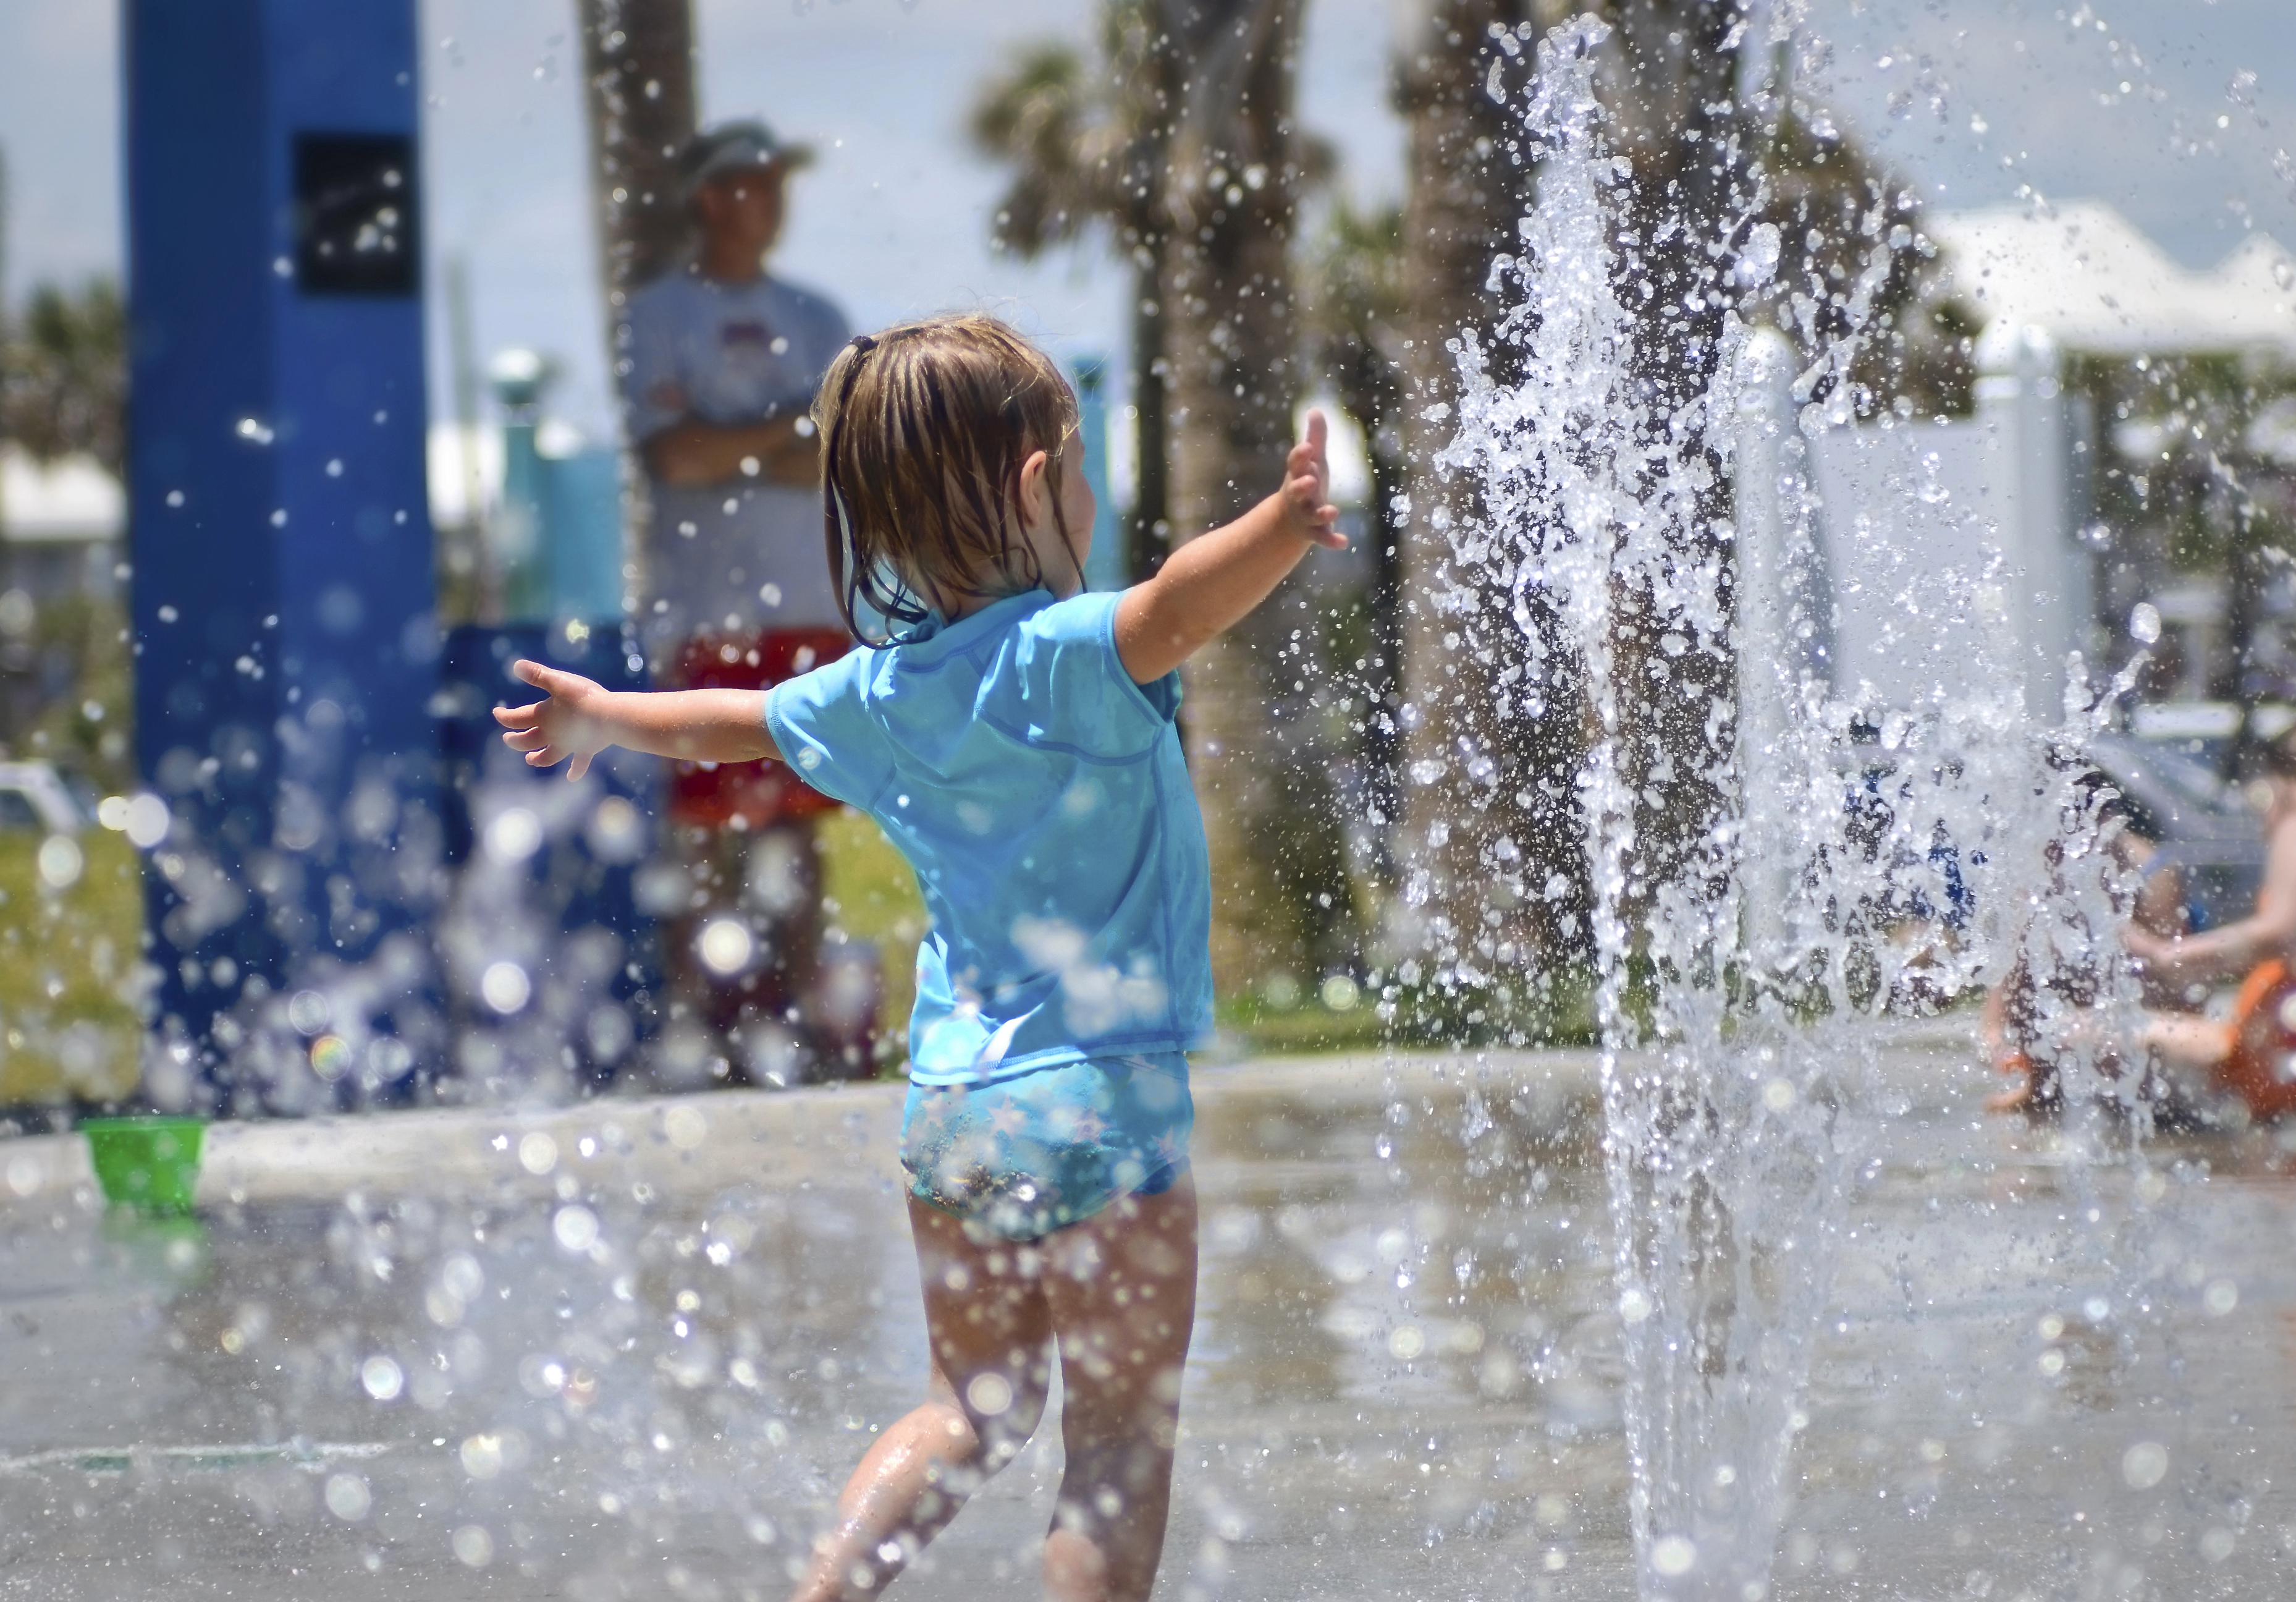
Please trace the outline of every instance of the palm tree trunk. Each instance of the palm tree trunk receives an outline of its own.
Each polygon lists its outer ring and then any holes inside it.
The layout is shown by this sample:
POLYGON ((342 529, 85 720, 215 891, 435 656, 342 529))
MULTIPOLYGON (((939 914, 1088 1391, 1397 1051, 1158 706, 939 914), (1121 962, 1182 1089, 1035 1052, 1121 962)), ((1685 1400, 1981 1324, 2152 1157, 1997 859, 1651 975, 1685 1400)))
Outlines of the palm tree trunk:
MULTIPOLYGON (((1390 916, 1390 945, 1429 959, 1426 975, 1440 992, 1487 992, 1513 971, 1546 973, 1585 959, 1590 894, 1575 779, 1592 738, 1578 663, 1536 587, 1516 593, 1506 550, 1477 538, 1481 510, 1467 489, 1426 466, 1450 438, 1459 382, 1448 341, 1463 326, 1488 326, 1498 309, 1487 287, 1492 256, 1512 247, 1513 223, 1535 199, 1536 167, 1503 159, 1516 129, 1513 111, 1488 94, 1495 63, 1511 96, 1533 53, 1507 58, 1490 42, 1494 29, 1548 28, 1575 11, 1598 11, 1616 26, 1604 103, 1613 143, 1634 164, 1632 227, 1644 242, 1657 241, 1666 218, 1689 221, 1665 243, 1646 243, 1623 269, 1652 280, 1636 369, 1650 418, 1691 428, 1716 368, 1726 289, 1705 248, 1746 177, 1731 110, 1737 53, 1724 43, 1740 12, 1733 0, 1422 0, 1397 82, 1411 132, 1406 235, 1414 288, 1412 507, 1404 548, 1410 579, 1405 625, 1410 771, 1427 782, 1408 787, 1405 891, 1390 916)), ((1729 720, 1710 715, 1734 682, 1726 637, 1701 638, 1670 667, 1667 694, 1636 696, 1621 735, 1630 774, 1671 776, 1661 785, 1636 780, 1638 884, 1664 883, 1680 868, 1722 800, 1712 781, 1728 751, 1729 720)), ((1620 683, 1645 685, 1660 630, 1636 626, 1636 596, 1620 597, 1627 625, 1613 645, 1620 683)), ((1718 472, 1692 518, 1703 556, 1727 561, 1713 533, 1727 509, 1726 476, 1718 472)))
POLYGON ((1370 543, 1373 571, 1365 599, 1372 654, 1361 681, 1366 705, 1362 748, 1378 873, 1383 894, 1396 889, 1392 842, 1404 812, 1404 729, 1398 722, 1404 691, 1406 574, 1398 500, 1406 498, 1410 477, 1401 442, 1408 420, 1391 370, 1384 358, 1374 359, 1377 373, 1365 374, 1348 404, 1365 429, 1372 504, 1365 534, 1370 543))
POLYGON ((624 296, 674 266, 686 247, 688 226, 676 171, 676 156, 695 132, 694 41, 689 0, 579 0, 592 163, 608 302, 610 354, 616 354, 624 296))
POLYGON ((1152 575, 1168 553, 1171 538, 1169 311, 1165 290, 1172 251, 1168 192, 1171 183, 1171 152, 1185 86, 1180 53, 1170 30, 1154 26, 1157 7, 1151 6, 1146 42, 1135 69, 1143 79, 1136 87, 1135 115, 1125 150, 1123 231, 1133 261, 1131 333, 1136 446, 1136 481, 1128 555, 1128 571, 1136 581, 1152 575))
MULTIPOLYGON (((1170 516, 1181 539, 1234 516, 1278 486, 1299 384, 1290 267, 1298 178, 1292 105, 1302 0, 1166 0, 1161 8, 1185 92, 1172 144, 1167 205, 1173 232, 1163 290, 1174 440, 1170 516)), ((1189 669, 1187 715, 1193 768, 1210 842, 1216 899, 1213 960, 1220 988, 1231 994, 1283 974, 1298 986, 1352 961, 1351 892, 1320 708, 1321 678, 1311 657, 1315 630, 1302 576, 1296 574, 1242 624, 1199 654, 1189 669)))
POLYGON ((1171 530, 1170 512, 1167 319, 1162 300, 1168 247, 1162 230, 1143 230, 1135 248, 1145 260, 1135 259, 1131 324, 1132 389, 1136 443, 1136 486, 1129 526, 1126 568, 1135 581, 1150 577, 1166 556, 1171 530))
MULTIPOLYGON (((626 360, 623 334, 629 294, 677 264, 688 247, 689 224, 676 168, 676 156, 695 132, 694 40, 689 0, 578 0, 594 193, 605 300, 605 338, 609 375, 618 379, 626 360)), ((625 497, 626 544, 642 571, 655 561, 644 474, 626 472, 636 491, 625 497)))
POLYGON ((1495 63, 1511 96, 1519 92, 1531 52, 1508 58, 1493 45, 1492 29, 1546 28, 1574 8, 1538 0, 1420 0, 1398 64, 1397 101, 1409 125, 1409 189, 1404 226, 1411 306, 1408 511, 1397 542, 1405 569, 1403 736, 1407 751, 1402 895, 1390 905, 1386 942, 1439 997, 1482 996, 1520 972, 1546 976, 1584 959, 1591 892, 1574 779, 1589 739, 1579 668, 1538 592, 1525 593, 1521 620, 1504 553, 1466 536, 1485 515, 1472 489, 1431 465, 1455 430, 1460 382, 1450 344, 1463 328, 1489 326, 1500 308, 1488 285, 1493 256, 1513 247, 1514 225, 1535 196, 1535 168, 1504 157, 1516 130, 1515 113, 1488 89, 1495 63))
MULTIPOLYGON (((1620 257, 1616 271, 1628 305, 1641 303, 1634 364, 1646 428, 1676 438, 1683 460, 1702 457, 1712 472, 1705 489, 1691 490, 1681 563, 1712 565, 1724 574, 1721 596, 1729 606, 1732 548, 1723 532, 1732 506, 1728 475, 1705 433, 1704 409, 1721 354, 1733 255, 1710 249, 1734 217, 1751 220, 1747 165, 1753 141, 1743 136, 1734 105, 1738 56, 1732 32, 1745 33, 1738 0, 1610 0, 1617 59, 1605 95, 1615 147, 1632 162, 1630 229, 1644 243, 1620 257)), ((1704 871, 1693 860, 1710 847, 1734 746, 1735 665, 1727 622, 1711 633, 1685 618, 1636 618, 1640 596, 1623 596, 1612 651, 1618 681, 1647 689, 1622 709, 1621 754, 1636 794, 1636 862, 1628 891, 1628 923, 1644 921, 1637 904, 1658 887, 1704 871), (1661 654, 1667 633, 1687 641, 1661 654)))

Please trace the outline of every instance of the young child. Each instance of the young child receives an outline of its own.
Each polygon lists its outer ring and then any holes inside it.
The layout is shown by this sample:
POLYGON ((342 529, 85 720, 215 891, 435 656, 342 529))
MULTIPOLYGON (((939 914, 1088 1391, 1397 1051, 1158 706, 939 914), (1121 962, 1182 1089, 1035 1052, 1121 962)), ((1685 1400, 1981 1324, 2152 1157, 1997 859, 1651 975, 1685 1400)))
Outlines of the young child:
POLYGON ((1209 884, 1203 827, 1174 729, 1180 663, 1261 602, 1312 545, 1344 547, 1329 497, 1324 419, 1313 412, 1277 495, 1177 549, 1153 578, 1119 595, 1081 593, 1094 516, 1072 393, 1049 359, 993 318, 953 316, 855 339, 828 369, 818 402, 827 545, 849 622, 872 645, 771 690, 624 694, 527 661, 515 670, 548 699, 496 714, 531 765, 570 760, 573 777, 608 743, 690 760, 789 760, 810 785, 871 814, 914 867, 933 924, 920 949, 901 1154, 931 1343, 930 1397, 879 1438, 852 1476, 798 1598, 873 1595, 1024 1444, 1040 1418, 1056 1351, 1063 1380, 1065 1472, 1044 1559, 1048 1598, 1145 1599, 1164 1540, 1182 1371, 1193 1319, 1198 1235, 1186 1148, 1193 1118, 1184 1051, 1210 1028, 1209 884))

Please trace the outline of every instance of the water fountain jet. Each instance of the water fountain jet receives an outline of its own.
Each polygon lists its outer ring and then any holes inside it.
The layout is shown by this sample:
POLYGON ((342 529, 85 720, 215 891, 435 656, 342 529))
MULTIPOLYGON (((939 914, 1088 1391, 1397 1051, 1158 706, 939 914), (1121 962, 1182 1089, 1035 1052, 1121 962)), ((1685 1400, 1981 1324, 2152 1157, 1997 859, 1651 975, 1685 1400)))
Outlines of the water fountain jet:
MULTIPOLYGON (((1538 202, 1520 224, 1521 251, 1493 268, 1512 302, 1494 328, 1461 333, 1459 430, 1439 464, 1473 485, 1485 515, 1450 532, 1458 570, 1503 587, 1537 654, 1539 607, 1559 620, 1586 688, 1594 748, 1577 781, 1595 900, 1593 931, 1635 1542, 1645 1598, 1759 1602, 1791 1498, 1786 1474, 1854 1174, 1878 1112, 1863 1097, 1880 1019, 1969 997, 2019 954, 2039 973, 2086 961, 2108 1005, 2120 979, 2094 956, 2116 916, 2113 876, 2065 869, 2098 843, 2095 792, 2079 785, 2078 752, 2095 714, 2075 661, 2062 726, 2028 713, 2025 662, 1985 605, 2014 571, 1907 573, 1901 602, 1915 614, 1967 619, 1979 658, 1964 675, 1906 704, 1880 705, 1866 685, 1835 686, 1811 648, 1827 618, 1814 581, 1808 440, 1854 416, 1849 368, 1894 243, 1874 244, 1845 336, 1802 349, 1765 324, 1779 239, 1751 222, 1764 179, 1756 163, 1726 216, 1670 215, 1652 232, 1631 226, 1634 172, 1609 142, 1600 88, 1609 28, 1582 16, 1546 35, 1521 118, 1526 157, 1540 163, 1538 202), (1628 300, 1670 234, 1725 267, 1712 294, 1730 294, 1704 390, 1669 408, 1646 377, 1665 333, 1628 300), (2086 928, 2081 951, 2060 955, 2053 933, 2086 928)), ((2094 1088, 2110 1081, 2070 1037, 2061 1055, 2094 1088)))

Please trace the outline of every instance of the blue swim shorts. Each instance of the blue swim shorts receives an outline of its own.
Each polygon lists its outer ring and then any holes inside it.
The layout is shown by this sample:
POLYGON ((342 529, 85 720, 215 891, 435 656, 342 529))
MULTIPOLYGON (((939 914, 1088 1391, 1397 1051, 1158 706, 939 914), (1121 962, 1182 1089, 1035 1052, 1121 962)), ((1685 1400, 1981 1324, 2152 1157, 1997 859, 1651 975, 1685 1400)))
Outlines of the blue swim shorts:
POLYGON ((1185 1056, 1169 1053, 1073 1063, 979 1085, 911 1085, 904 1113, 900 1155, 912 1195, 996 1237, 1015 1243, 1034 1240, 1092 1216, 1125 1195, 1153 1195, 1168 1189, 1185 1171, 1193 1113, 1185 1056))

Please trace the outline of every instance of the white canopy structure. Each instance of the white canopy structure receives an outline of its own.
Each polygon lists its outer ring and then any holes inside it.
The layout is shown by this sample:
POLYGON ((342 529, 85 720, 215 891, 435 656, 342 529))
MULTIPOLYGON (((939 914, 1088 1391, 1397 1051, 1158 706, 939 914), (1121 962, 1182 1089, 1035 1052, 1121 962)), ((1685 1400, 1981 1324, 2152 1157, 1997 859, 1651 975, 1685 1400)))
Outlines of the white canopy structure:
POLYGON ((0 445, 0 538, 12 544, 86 544, 118 540, 124 530, 125 497, 120 482, 91 457, 77 455, 43 464, 13 443, 0 445))
POLYGON ((91 456, 76 454, 48 464, 37 463, 17 444, 0 444, 0 592, 22 591, 36 599, 74 591, 109 593, 116 587, 119 546, 125 529, 126 500, 122 484, 91 456))
MULTIPOLYGON (((2211 269, 2183 268, 2107 203, 2079 202, 1933 215, 1924 221, 1956 294, 1980 319, 1975 416, 1964 420, 1809 418, 1780 384, 1792 354, 1784 349, 1748 352, 1738 468, 1746 560, 1781 584, 1795 559, 1790 507, 1768 485, 1791 481, 1812 490, 1808 539, 1820 605, 1814 624, 1834 692, 1875 718, 1931 713, 2015 686, 2030 718, 2045 727, 2062 717, 2069 661, 2095 646, 2092 560, 2078 536, 2077 487, 2095 441, 2082 439, 2062 387, 2065 357, 2243 354, 2296 362, 2296 256, 2265 235, 2251 235, 2211 269)), ((1744 615, 1757 635, 1769 612, 1749 602, 1744 615)), ((2296 434, 2296 424, 2276 414, 2262 421, 2296 434)))
POLYGON ((2196 272, 2181 267, 2112 207, 2101 201, 2083 201, 2030 208, 2005 208, 1932 215, 1923 229, 1942 251, 1954 289, 1985 325, 2040 329, 2060 350, 2112 356, 2268 349, 2296 360, 2296 254, 2260 233, 2250 234, 2214 267, 2196 272))

